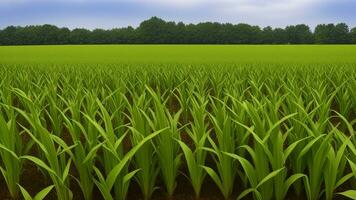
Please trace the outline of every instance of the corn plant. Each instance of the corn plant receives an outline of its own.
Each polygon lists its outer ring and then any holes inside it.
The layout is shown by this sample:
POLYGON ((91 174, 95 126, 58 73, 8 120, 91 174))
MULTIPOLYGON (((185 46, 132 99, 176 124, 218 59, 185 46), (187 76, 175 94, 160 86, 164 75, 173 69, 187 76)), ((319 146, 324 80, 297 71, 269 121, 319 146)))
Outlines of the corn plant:
MULTIPOLYGON (((123 186, 125 190, 129 180, 141 169, 137 169, 124 175, 122 179, 118 180, 119 174, 123 172, 122 171, 125 167, 129 161, 140 148, 147 142, 164 131, 164 129, 157 131, 149 135, 143 139, 135 146, 128 152, 124 155, 120 161, 116 164, 108 174, 106 178, 105 179, 103 175, 98 168, 95 167, 94 169, 98 178, 98 180, 95 179, 94 181, 96 185, 99 189, 102 195, 105 200, 112 200, 114 199, 112 195, 111 196, 111 191, 114 186, 119 180, 123 186)), ((123 196, 118 198, 122 199, 124 199, 127 197, 123 196)), ((117 143, 123 141, 119 139, 117 143)))
MULTIPOLYGON (((255 150, 246 145, 241 146, 241 148, 245 148, 252 158, 252 163, 246 159, 238 155, 229 153, 224 153, 238 160, 246 174, 248 180, 250 184, 251 188, 244 191, 239 195, 239 199, 252 192, 256 199, 265 199, 274 197, 276 199, 284 199, 291 185, 299 179, 305 177, 305 175, 301 173, 295 174, 287 178, 286 169, 286 163, 290 154, 302 140, 297 141, 289 146, 285 150, 283 147, 286 138, 280 132, 275 130, 280 123, 293 116, 293 114, 283 118, 271 126, 271 127, 267 132, 265 138, 260 138, 255 131, 251 128, 239 123, 241 126, 245 127, 252 136, 256 143, 255 144, 255 150), (262 174, 257 171, 264 170, 265 166, 260 166, 261 161, 257 159, 267 159, 267 161, 272 168, 272 172, 268 169, 267 173, 262 174), (269 146, 269 141, 274 141, 275 145, 269 146), (259 147, 263 150, 261 152, 257 151, 259 147), (264 196, 265 193, 271 196, 264 196), (274 196, 270 193, 274 191, 274 196)), ((286 134, 289 134, 290 129, 286 134)))
POLYGON ((21 90, 15 89, 14 91, 18 96, 22 98, 24 104, 26 104, 29 110, 29 113, 23 111, 19 109, 15 109, 22 115, 36 132, 35 134, 28 129, 23 126, 22 127, 31 138, 36 144, 43 153, 45 159, 47 163, 37 157, 30 155, 25 155, 20 157, 20 159, 24 159, 32 162, 47 172, 52 180, 57 193, 59 199, 67 200, 72 199, 73 196, 71 191, 69 188, 69 179, 68 181, 69 172, 73 156, 71 149, 76 145, 69 146, 59 137, 51 133, 42 125, 40 117, 40 111, 27 95, 21 90))
POLYGON ((222 153, 223 152, 234 153, 236 148, 235 129, 234 130, 235 124, 231 118, 228 113, 227 104, 226 100, 222 101, 210 99, 212 107, 212 114, 210 116, 213 126, 213 130, 215 134, 216 138, 216 143, 211 136, 207 137, 212 148, 203 148, 213 153, 217 171, 216 173, 211 167, 205 166, 203 167, 207 173, 217 185, 222 193, 225 199, 229 198, 232 192, 233 187, 237 171, 236 168, 237 168, 236 163, 233 158, 222 153))
MULTIPOLYGON (((352 178, 352 173, 345 173, 346 161, 346 157, 344 157, 346 148, 350 141, 350 139, 348 138, 343 138, 341 145, 338 149, 334 149, 333 145, 327 154, 327 158, 324 171, 324 175, 325 199, 329 200, 333 199, 334 195, 334 191, 341 185, 343 184, 351 178, 352 178)), ((335 134, 342 134, 337 129, 333 129, 335 132, 335 134)), ((332 134, 334 133, 329 133, 332 134)), ((338 136, 341 137, 343 136, 338 136)))
MULTIPOLYGON (((157 176, 159 172, 157 156, 152 142, 148 142, 141 147, 134 155, 134 166, 140 170, 135 176, 143 194, 145 200, 150 199, 152 195, 156 188, 155 184, 157 176)), ((134 102, 132 106, 128 101, 127 103, 129 112, 129 116, 131 129, 131 136, 130 138, 133 145, 137 145, 146 137, 152 132, 152 129, 148 123, 145 117, 145 112, 147 111, 149 102, 145 94, 145 93, 138 97, 135 96, 133 100, 134 102)))
POLYGON ((65 113, 60 110, 59 111, 62 115, 63 120, 66 127, 70 135, 72 140, 76 145, 72 150, 73 154, 73 161, 79 174, 79 178, 74 178, 78 183, 83 193, 84 198, 87 200, 91 200, 94 186, 94 183, 91 176, 94 166, 96 152, 104 143, 98 143, 97 135, 94 133, 89 134, 88 131, 92 131, 95 132, 95 129, 85 128, 83 126, 80 122, 81 120, 80 108, 82 100, 77 98, 72 101, 64 101, 68 105, 68 109, 71 115, 71 118, 68 118, 65 113), (84 136, 85 141, 81 140, 84 136))
MULTIPOLYGON (((108 176, 112 170, 120 161, 124 157, 123 146, 122 142, 127 134, 123 132, 119 133, 120 134, 116 133, 117 128, 115 128, 112 122, 113 116, 110 116, 107 110, 102 104, 99 99, 96 99, 96 102, 100 109, 100 113, 104 128, 101 126, 100 122, 97 122, 96 120, 85 114, 85 116, 88 120, 95 128, 99 133, 102 139, 103 147, 103 155, 101 161, 104 167, 105 174, 108 176)), ((129 180, 122 181, 127 173, 128 167, 125 163, 119 171, 119 174, 115 175, 114 182, 110 184, 109 189, 104 190, 102 184, 96 180, 93 180, 102 193, 105 198, 108 195, 106 190, 110 191, 112 187, 114 187, 115 199, 125 199, 129 185, 129 180)), ((100 182, 103 176, 98 168, 95 167, 94 169, 99 178, 100 182)))
POLYGON ((164 128, 169 127, 169 129, 165 129, 156 139, 155 145, 160 168, 161 170, 162 178, 164 182, 166 190, 169 196, 173 195, 176 185, 176 179, 181 161, 181 155, 179 152, 179 144, 175 140, 180 140, 180 131, 178 127, 179 119, 180 115, 182 111, 180 110, 175 114, 171 114, 165 106, 165 102, 161 102, 161 96, 151 89, 147 87, 147 91, 151 94, 153 102, 153 108, 150 112, 151 116, 146 115, 150 125, 152 129, 156 131, 164 128))
POLYGON ((187 133, 192 141, 194 145, 192 150, 184 141, 177 140, 184 154, 189 174, 189 179, 192 185, 197 199, 200 197, 201 188, 205 178, 206 174, 203 168, 205 164, 207 153, 204 149, 207 144, 207 138, 210 132, 208 129, 206 121, 207 117, 206 108, 208 101, 203 95, 196 94, 191 98, 192 106, 191 111, 193 119, 192 123, 190 123, 190 128, 186 128, 187 133))
POLYGON ((20 177, 22 169, 22 161, 19 157, 22 155, 23 147, 20 133, 18 131, 16 124, 16 116, 12 108, 8 107, 3 109, 11 110, 7 114, 8 121, 3 117, 3 113, 0 112, 0 156, 2 163, 0 166, 1 173, 5 180, 8 189, 12 198, 17 199, 19 196, 19 189, 17 185, 20 181, 20 177))
POLYGON ((46 198, 46 196, 50 193, 54 186, 52 185, 49 186, 43 189, 39 192, 33 197, 32 198, 30 194, 29 194, 27 190, 20 185, 19 186, 20 190, 24 199, 25 200, 42 200, 46 198))
MULTIPOLYGON (((352 140, 355 139, 355 131, 353 127, 356 122, 356 120, 349 122, 344 116, 339 113, 337 113, 337 114, 345 124, 350 135, 350 136, 347 135, 343 133, 337 129, 334 129, 342 142, 343 140, 345 144, 346 142, 347 144, 347 149, 350 153, 349 157, 347 159, 349 165, 351 169, 351 173, 346 175, 340 180, 341 184, 338 185, 340 185, 348 178, 352 178, 347 175, 352 175, 353 180, 356 180, 356 147, 355 142, 352 140)), ((356 199, 356 190, 351 189, 340 193, 337 193, 351 199, 356 199)), ((342 174, 338 175, 341 176, 342 174)))
POLYGON ((177 177, 181 174, 189 180, 197 200, 204 191, 203 185, 211 181, 227 200, 236 196, 240 199, 287 199, 291 196, 308 200, 343 198, 355 199, 356 177, 355 119, 356 107, 356 71, 353 63, 323 65, 291 62, 288 66, 279 62, 259 63, 242 63, 192 65, 172 64, 68 64, 0 64, 0 169, 11 198, 42 199, 50 192, 61 200, 76 198, 91 200, 95 191, 99 191, 104 199, 126 199, 131 181, 135 180, 140 188, 144 199, 149 200, 158 188, 163 188, 170 198, 174 198, 175 189, 179 183, 177 177), (51 185, 32 197, 24 188, 29 188, 21 180, 30 163, 34 163, 42 174, 47 185, 51 185), (73 182, 80 187, 82 194, 75 191, 79 196, 72 197, 73 182))

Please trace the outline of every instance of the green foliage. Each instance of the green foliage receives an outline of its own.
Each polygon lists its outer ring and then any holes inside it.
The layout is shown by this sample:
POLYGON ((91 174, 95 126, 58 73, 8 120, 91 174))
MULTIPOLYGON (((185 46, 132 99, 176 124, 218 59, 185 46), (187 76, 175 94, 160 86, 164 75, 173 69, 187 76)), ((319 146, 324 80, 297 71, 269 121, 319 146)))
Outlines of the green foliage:
POLYGON ((273 29, 269 26, 262 28, 256 26, 243 23, 236 24, 212 22, 203 22, 195 24, 185 24, 181 22, 166 21, 157 17, 152 17, 149 19, 142 21, 138 27, 134 28, 130 26, 126 27, 109 29, 108 30, 100 29, 89 30, 81 28, 77 28, 70 30, 67 28, 61 28, 51 25, 32 25, 23 27, 19 26, 9 26, 0 31, 0 45, 40 45, 63 44, 310 44, 314 43, 319 44, 350 44, 351 40, 348 27, 345 23, 333 24, 318 24, 313 34, 309 26, 304 24, 292 25, 282 28, 277 28, 273 29))
MULTIPOLYGON (((79 64, 65 65, 58 63, 52 66, 37 64, 1 64, 0 72, 0 168, 10 195, 15 199, 22 195, 24 199, 43 199, 50 192, 62 200, 75 199, 72 183, 78 184, 85 200, 95 199, 94 190, 99 191, 102 198, 123 200, 127 198, 132 181, 136 181, 141 190, 143 199, 149 200, 159 191, 165 191, 170 198, 175 195, 179 177, 184 176, 190 181, 194 195, 197 199, 205 195, 203 184, 209 181, 213 182, 224 198, 271 200, 283 200, 294 194, 297 198, 310 200, 325 199, 330 200, 339 196, 355 198, 356 170, 356 139, 355 134, 356 92, 356 70, 351 58, 342 63, 338 60, 325 66, 310 58, 309 64, 292 64, 297 60, 276 62, 269 65, 239 63, 239 65, 222 64, 198 65, 172 64, 168 65, 152 64, 83 65, 79 64), (21 181, 22 173, 31 162, 39 169, 49 186, 33 197, 25 190, 29 187, 21 181)), ((261 60, 268 64, 266 57, 261 60)), ((252 51, 252 47, 242 47, 252 51)), ((234 47, 216 47, 229 49, 234 47)))
POLYGON ((26 189, 19 185, 22 195, 25 200, 43 200, 53 188, 54 186, 52 185, 47 187, 43 189, 39 192, 32 198, 28 192, 27 193, 26 189))

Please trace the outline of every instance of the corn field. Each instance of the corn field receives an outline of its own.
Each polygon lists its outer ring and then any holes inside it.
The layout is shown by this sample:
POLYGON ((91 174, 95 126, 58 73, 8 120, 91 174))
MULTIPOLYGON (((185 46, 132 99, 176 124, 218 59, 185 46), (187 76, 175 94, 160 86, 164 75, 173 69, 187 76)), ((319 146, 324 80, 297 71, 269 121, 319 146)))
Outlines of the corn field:
POLYGON ((140 199, 178 199, 181 192, 189 193, 182 199, 244 199, 267 200, 300 199, 314 200, 323 199, 356 199, 356 66, 351 64, 337 65, 305 64, 264 66, 260 64, 240 65, 161 65, 157 64, 87 65, 52 65, 0 65, 0 167, 2 178, 0 182, 5 194, 0 198, 33 200, 52 199, 66 200, 77 199, 91 200, 98 199, 111 200, 140 199), (35 185, 36 180, 41 182, 39 187, 35 185), (212 190, 217 196, 209 195, 212 190))

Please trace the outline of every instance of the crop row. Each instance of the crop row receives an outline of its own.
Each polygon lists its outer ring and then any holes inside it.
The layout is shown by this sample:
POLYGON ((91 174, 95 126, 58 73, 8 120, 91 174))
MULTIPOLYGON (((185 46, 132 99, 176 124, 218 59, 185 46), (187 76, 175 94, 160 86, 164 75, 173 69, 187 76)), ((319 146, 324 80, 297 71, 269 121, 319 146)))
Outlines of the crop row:
POLYGON ((200 197, 204 182, 212 181, 225 199, 235 198, 240 199, 251 198, 260 200, 285 199, 290 195, 309 200, 325 199, 329 200, 341 195, 356 199, 356 68, 350 65, 338 66, 268 66, 261 68, 258 64, 249 66, 135 66, 0 66, 0 169, 12 199, 44 199, 51 191, 60 200, 83 198, 87 200, 95 199, 93 190, 98 190, 102 199, 127 199, 130 183, 136 182, 141 190, 144 199, 150 199, 158 187, 163 188, 168 197, 174 196, 178 177, 182 173, 190 183, 196 198, 200 197), (35 164, 51 184, 33 196, 21 181, 23 170, 30 163, 35 164), (72 187, 73 179, 80 188, 83 197, 73 197, 72 187))

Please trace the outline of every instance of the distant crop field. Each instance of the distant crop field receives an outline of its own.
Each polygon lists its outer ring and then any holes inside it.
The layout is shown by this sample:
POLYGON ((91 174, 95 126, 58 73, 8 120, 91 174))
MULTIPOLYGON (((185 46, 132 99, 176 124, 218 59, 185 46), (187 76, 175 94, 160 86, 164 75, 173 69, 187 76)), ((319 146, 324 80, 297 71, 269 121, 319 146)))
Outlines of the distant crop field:
POLYGON ((311 200, 356 198, 356 46, 152 46, 104 46, 32 46, 0 47, 0 199, 49 199, 70 200, 75 199, 134 200, 138 199, 151 200, 215 200, 244 199, 265 200, 304 199, 311 200))
POLYGON ((342 63, 356 63, 356 45, 99 45, 82 45, 72 46, 0 46, 0 64, 29 64, 33 63, 44 64, 117 64, 131 63, 133 64, 168 63, 203 64, 251 64, 255 63, 260 64, 299 63, 317 63, 321 64, 342 63))

